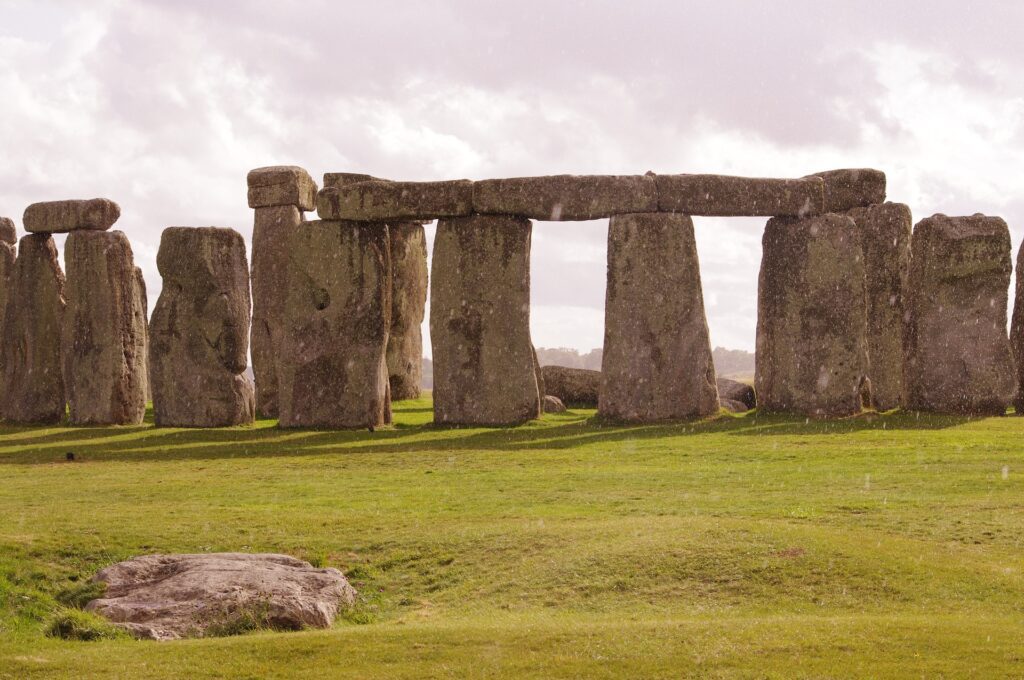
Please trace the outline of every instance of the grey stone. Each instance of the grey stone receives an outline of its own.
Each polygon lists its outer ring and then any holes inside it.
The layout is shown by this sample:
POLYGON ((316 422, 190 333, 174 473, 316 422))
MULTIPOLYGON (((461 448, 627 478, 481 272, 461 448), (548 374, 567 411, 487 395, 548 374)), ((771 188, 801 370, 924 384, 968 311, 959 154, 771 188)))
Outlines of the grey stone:
POLYGON ((1016 385, 1017 389, 1014 403, 1016 416, 1024 416, 1024 244, 1018 252, 1016 271, 1015 301, 1011 325, 1010 337, 1012 352, 1015 360, 1016 372, 1016 385))
POLYGON ((874 169, 863 168, 859 169, 840 169, 815 173, 809 177, 820 177, 824 183, 824 212, 842 212, 855 208, 884 203, 886 196, 886 176, 884 172, 874 169))
MULTIPOLYGON (((0 342, 3 342, 5 322, 7 313, 7 306, 11 296, 16 260, 17 245, 0 241, 0 342)), ((0 404, 0 417, 2 417, 3 408, 0 404)), ((0 368, 4 362, 0 356, 0 368)), ((0 402, 4 398, 0 396, 0 402)))
POLYGON ((418 223, 398 223, 388 224, 390 241, 392 276, 392 303, 391 324, 387 348, 387 358, 391 395, 392 400, 416 399, 420 396, 423 363, 422 332, 428 284, 427 249, 423 226, 418 223))
POLYGON ((319 192, 317 199, 317 212, 323 220, 346 220, 382 222, 413 220, 431 220, 437 218, 470 215, 473 211, 473 183, 468 180, 459 180, 432 182, 398 182, 376 180, 344 184, 339 187, 328 187, 319 192))
POLYGON ((719 396, 721 400, 729 400, 741 403, 745 410, 756 408, 757 402, 754 388, 748 384, 722 377, 718 377, 716 383, 719 396))
POLYGON ((601 372, 596 370, 582 369, 548 365, 541 368, 546 393, 557 397, 566 404, 574 406, 589 408, 597 408, 601 383, 601 372))
POLYGON ((658 195, 654 178, 650 176, 590 176, 558 175, 550 176, 495 179, 475 182, 473 186, 473 206, 476 213, 516 215, 546 221, 565 221, 598 219, 617 214, 658 211, 658 195))
POLYGON ((104 231, 110 229, 120 216, 120 206, 109 199, 97 198, 86 200, 69 200, 35 203, 26 208, 23 218, 23 224, 26 231, 32 233, 64 233, 79 230, 91 230, 104 231))
POLYGON ((543 407, 544 413, 561 413, 566 411, 567 409, 564 403, 559 398, 552 395, 546 395, 543 399, 543 407))
POLYGON ((248 191, 248 202, 250 209, 279 206, 294 206, 303 211, 314 210, 316 202, 317 185, 307 171, 298 166, 271 166, 255 169, 249 172, 247 177, 248 191))
POLYGON ((744 413, 751 409, 746 404, 740 401, 721 397, 720 402, 722 408, 731 413, 744 413))
POLYGON ((658 209, 663 212, 682 213, 688 215, 727 216, 810 216, 822 213, 824 204, 824 182, 818 177, 794 179, 753 178, 713 175, 657 175, 658 209))
POLYGON ((0 243, 4 243, 14 245, 17 243, 17 232, 14 223, 10 218, 0 217, 0 243))

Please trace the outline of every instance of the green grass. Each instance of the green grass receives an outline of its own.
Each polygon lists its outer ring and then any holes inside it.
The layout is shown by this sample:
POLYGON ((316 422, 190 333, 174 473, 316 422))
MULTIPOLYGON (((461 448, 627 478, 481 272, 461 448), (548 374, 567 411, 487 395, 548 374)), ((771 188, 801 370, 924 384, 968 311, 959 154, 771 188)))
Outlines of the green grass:
POLYGON ((972 420, 897 413, 829 423, 751 415, 687 424, 634 427, 603 425, 588 411, 571 411, 516 429, 442 429, 432 427, 429 400, 397 404, 395 428, 374 432, 279 431, 271 421, 248 428, 194 431, 152 428, 0 428, 0 677, 495 677, 673 677, 1024 676, 1024 418, 972 420), (50 637, 46 631, 88 596, 87 581, 98 568, 144 552, 275 551, 344 569, 361 595, 329 631, 269 632, 169 643, 114 639, 85 642, 50 637))

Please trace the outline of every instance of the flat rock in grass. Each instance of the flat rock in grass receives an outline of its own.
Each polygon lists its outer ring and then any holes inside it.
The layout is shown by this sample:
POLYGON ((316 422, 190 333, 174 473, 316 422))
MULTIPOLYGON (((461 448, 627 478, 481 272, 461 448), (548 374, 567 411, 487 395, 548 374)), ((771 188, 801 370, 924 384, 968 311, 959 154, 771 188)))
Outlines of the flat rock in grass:
POLYGON ((756 407, 756 398, 754 388, 748 384, 722 377, 717 377, 716 382, 718 391, 721 400, 729 400, 741 403, 744 407, 745 411, 756 407))
POLYGON ((545 395, 543 399, 543 408, 545 413, 561 413, 566 411, 567 409, 562 400, 555 396, 551 395, 545 395))
POLYGON ((65 233, 78 230, 93 230, 104 231, 110 229, 120 216, 120 206, 109 199, 97 198, 85 200, 66 200, 36 203, 28 206, 24 212, 23 223, 25 230, 31 233, 65 233))
POLYGON ((475 182, 473 186, 473 205, 475 212, 483 214, 508 214, 548 221, 569 221, 605 218, 618 214, 656 211, 658 204, 657 188, 653 176, 591 176, 557 175, 551 176, 494 179, 475 182))
POLYGON ((305 169, 295 166, 271 166, 255 169, 249 172, 247 178, 249 208, 281 206, 295 206, 302 211, 309 211, 315 208, 317 185, 305 169))
POLYGON ((824 212, 824 183, 820 177, 793 179, 753 178, 717 175, 674 174, 655 176, 658 194, 658 211, 690 215, 719 216, 812 216, 824 212))
POLYGON ((10 218, 2 217, 0 220, 0 242, 13 245, 17 243, 17 232, 14 223, 10 218))
POLYGON ((556 397, 566 404, 590 408, 597 408, 601 382, 601 372, 596 370, 574 368, 549 365, 541 368, 541 372, 546 393, 556 397))
POLYGON ((855 208, 884 203, 886 196, 886 175, 882 171, 866 168, 858 169, 841 169, 814 173, 808 177, 820 177, 824 183, 824 212, 841 212, 855 208))
POLYGON ((473 182, 466 180, 427 182, 396 182, 381 180, 346 183, 341 186, 326 188, 319 192, 317 199, 317 212, 323 220, 346 220, 380 222, 412 220, 430 220, 446 217, 469 216, 473 211, 473 182))
POLYGON ((115 564, 100 571, 93 580, 107 584, 104 596, 88 603, 86 610, 104 617, 139 638, 162 640, 219 635, 231 630, 255 626, 287 630, 330 627, 339 610, 354 604, 356 593, 341 572, 334 568, 319 569, 302 560, 277 554, 211 553, 194 554, 146 555, 115 564))
POLYGON ((731 399, 720 398, 720 404, 725 410, 731 413, 743 413, 750 410, 747 405, 740 401, 731 399))

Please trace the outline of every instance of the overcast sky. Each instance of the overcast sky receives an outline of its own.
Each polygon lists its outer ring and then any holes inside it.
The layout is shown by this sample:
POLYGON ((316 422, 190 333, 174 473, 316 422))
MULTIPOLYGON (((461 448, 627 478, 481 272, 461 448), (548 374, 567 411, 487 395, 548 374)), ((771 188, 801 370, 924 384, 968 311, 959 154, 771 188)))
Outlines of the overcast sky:
MULTIPOLYGON (((121 203, 119 227, 129 235, 154 301, 161 285, 154 261, 161 231, 171 225, 232 227, 250 237, 253 213, 246 207, 246 171, 257 166, 287 164, 303 165, 318 181, 326 171, 351 171, 409 180, 575 173, 711 172, 760 176, 799 176, 827 168, 874 166, 888 173, 890 199, 910 204, 916 220, 934 213, 1002 215, 1013 229, 1015 254, 1024 230, 1024 5, 1011 1, 813 2, 560 2, 554 0, 503 2, 232 2, 224 0, 149 2, 60 2, 0 0, 0 213, 19 222, 25 206, 35 201, 103 196, 121 203)), ((536 346, 590 348, 602 345, 607 222, 535 224, 532 260, 532 329, 536 346)), ((712 344, 753 349, 762 219, 695 218, 712 344)))

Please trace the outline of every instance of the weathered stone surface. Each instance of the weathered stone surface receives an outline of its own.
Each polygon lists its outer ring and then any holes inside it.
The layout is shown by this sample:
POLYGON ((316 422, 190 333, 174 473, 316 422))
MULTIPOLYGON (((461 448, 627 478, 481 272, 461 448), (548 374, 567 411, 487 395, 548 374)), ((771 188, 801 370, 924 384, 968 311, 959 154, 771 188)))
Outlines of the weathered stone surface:
POLYGON ((387 348, 387 358, 391 395, 392 400, 414 399, 420 397, 422 374, 422 324, 424 317, 428 283, 427 254, 425 234, 421 223, 389 223, 389 230, 392 270, 392 305, 391 324, 387 348))
POLYGON ((149 328, 148 297, 146 284, 142 270, 136 265, 134 272, 132 295, 133 293, 132 311, 134 319, 134 327, 143 329, 143 333, 134 335, 135 346, 134 355, 141 358, 143 369, 141 373, 142 389, 146 402, 152 401, 152 393, 149 375, 149 328))
POLYGON ((859 231, 864 260, 867 300, 869 373, 874 407, 881 412, 901 406, 903 391, 904 292, 907 287, 911 254, 912 219, 909 207, 903 204, 886 203, 851 210, 847 213, 855 222, 859 231))
POLYGON ((676 175, 656 175, 659 211, 695 215, 718 216, 810 216, 822 213, 824 204, 824 182, 818 177, 794 179, 753 178, 713 175, 680 174, 676 175))
POLYGON ((367 174, 343 172, 333 172, 323 174, 323 188, 340 188, 352 184, 370 181, 391 181, 386 179, 375 177, 367 174))
POLYGON ((755 387, 759 411, 786 412, 819 417, 844 417, 862 411, 868 365, 867 346, 867 308, 863 257, 858 229, 850 217, 832 214, 801 220, 775 218, 768 222, 763 238, 763 255, 759 281, 755 387))
POLYGON ((470 215, 473 211, 473 183, 468 180, 459 180, 432 182, 396 182, 378 180, 345 184, 320 191, 317 198, 317 212, 323 220, 346 220, 383 222, 409 220, 431 220, 437 218, 470 215))
POLYGON ((60 422, 65 414, 65 398, 61 364, 61 330, 65 307, 64 291, 66 278, 60 268, 56 246, 49 234, 30 234, 21 239, 10 285, 0 358, 2 383, 2 416, 6 421, 22 424, 47 424, 60 422))
POLYGON ((720 398, 720 403, 722 408, 731 413, 744 413, 751 409, 746 404, 740 401, 726 398, 720 398))
POLYGON ((280 362, 278 366, 280 419, 281 427, 370 428, 389 423, 391 416, 386 353, 391 317, 390 257, 388 231, 386 225, 335 221, 310 221, 293 230, 289 250, 289 284, 280 362))
POLYGON ((260 208, 278 206, 294 206, 303 211, 314 210, 316 203, 317 185, 307 171, 298 166, 272 166, 251 170, 247 176, 249 208, 260 208))
POLYGON ((566 221, 599 219, 618 214, 658 211, 657 188, 653 176, 590 176, 558 175, 487 180, 475 182, 473 186, 473 206, 476 213, 515 215, 548 221, 566 221))
POLYGON ((566 411, 567 409, 564 403, 559 398, 552 395, 545 395, 543 399, 543 407, 544 413, 561 413, 566 411))
POLYGON ((150 325, 150 374, 156 425, 186 427, 217 427, 248 424, 254 419, 254 385, 243 373, 247 365, 250 316, 249 276, 244 242, 241 235, 231 229, 172 227, 163 232, 157 258, 158 269, 163 278, 163 289, 155 306, 150 325))
POLYGON ((147 320, 138 314, 138 285, 131 246, 122 232, 76 231, 68 236, 65 246, 65 263, 67 268, 66 309, 64 314, 61 346, 64 383, 71 423, 79 425, 112 425, 141 423, 145 414, 146 400, 146 352, 147 320))
POLYGON ((730 400, 741 403, 744 407, 743 411, 755 408, 757 404, 754 388, 748 384, 722 377, 718 377, 716 383, 719 396, 721 400, 730 400))
POLYGON ((601 381, 601 372, 596 370, 581 369, 548 365, 541 369, 546 394, 556 396, 566 404, 579 407, 596 408, 598 404, 601 381))
POLYGON ((886 196, 886 176, 884 172, 874 169, 863 168, 859 169, 840 169, 815 173, 808 177, 820 177, 824 183, 824 212, 842 212, 855 208, 884 203, 886 196))
POLYGON ((953 414, 996 415, 1005 413, 1015 391, 1014 366, 1007 331, 1007 295, 1011 272, 1011 242, 1007 224, 1001 218, 976 215, 968 217, 949 217, 939 214, 920 221, 914 229, 909 284, 905 375, 906 405, 909 409, 953 414))
POLYGON ((1014 402, 1016 416, 1024 416, 1024 244, 1018 252, 1016 271, 1015 301, 1011 325, 1010 340, 1016 368, 1016 384, 1017 390, 1014 402))
POLYGON ((692 221, 688 215, 645 213, 612 217, 609 224, 605 332, 599 412, 602 416, 622 421, 645 422, 707 416, 718 412, 719 405, 692 221))
MULTIPOLYGON (((3 342, 3 338, 8 302, 11 296, 16 258, 16 245, 2 241, 0 241, 0 342, 3 342)), ((4 409, 0 405, 0 418, 4 409)), ((0 357, 0 368, 4 362, 0 357)), ((4 397, 0 395, 0 402, 4 397)))
POLYGON ((475 216, 467 218, 441 220, 437 228, 432 259, 430 328, 434 363, 434 421, 440 424, 480 425, 507 425, 538 418, 542 410, 529 325, 530 293, 529 265, 532 225, 527 219, 503 216, 475 216))
POLYGON ((17 243, 17 233, 16 228, 13 222, 10 218, 0 217, 0 243, 4 243, 13 245, 17 243))
POLYGON ((33 233, 61 233, 79 230, 93 230, 104 231, 110 229, 120 216, 120 208, 118 204, 108 199, 98 198, 86 200, 68 200, 36 203, 27 207, 23 216, 23 224, 26 231, 33 233))
POLYGON ((110 620, 140 638, 165 640, 218 634, 218 628, 230 628, 232 623, 247 615, 269 626, 282 629, 329 628, 339 609, 354 604, 356 593, 340 571, 332 568, 318 570, 305 561, 277 554, 207 553, 196 554, 146 555, 112 565, 100 571, 93 580, 107 584, 104 596, 88 603, 86 609, 110 620))

